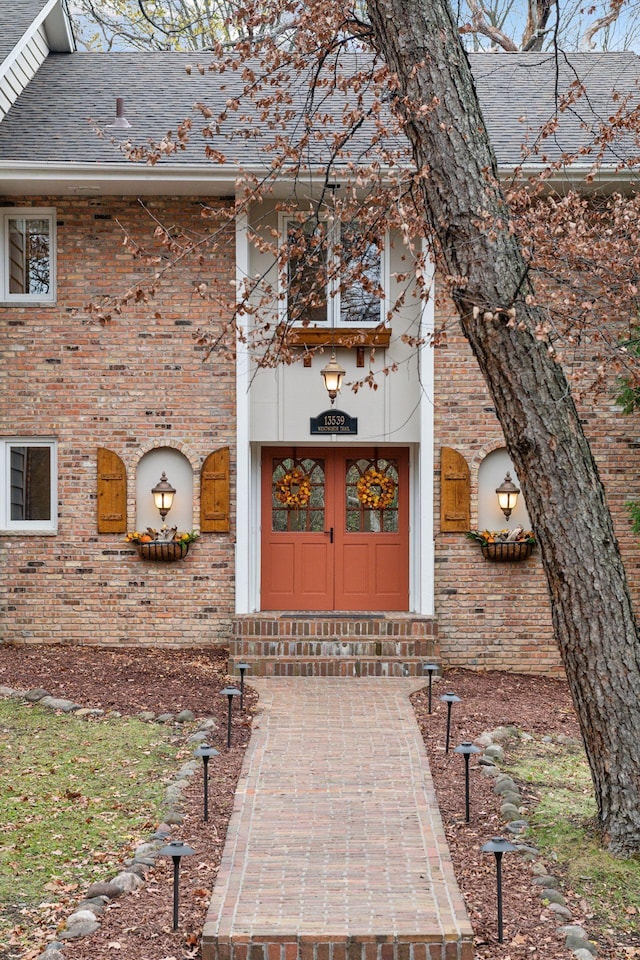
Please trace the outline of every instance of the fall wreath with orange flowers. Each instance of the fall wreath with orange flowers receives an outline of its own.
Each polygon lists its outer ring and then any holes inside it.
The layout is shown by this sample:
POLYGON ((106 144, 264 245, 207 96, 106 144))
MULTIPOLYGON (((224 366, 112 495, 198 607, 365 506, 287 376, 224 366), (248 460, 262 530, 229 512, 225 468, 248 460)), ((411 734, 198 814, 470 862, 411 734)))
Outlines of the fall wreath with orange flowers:
POLYGON ((390 506, 394 500, 396 485, 393 479, 375 468, 371 468, 362 475, 357 484, 357 497, 366 508, 375 510, 384 509, 390 506))
POLYGON ((301 469, 295 467, 283 475, 275 484, 275 494, 278 501, 287 507, 294 508, 305 507, 308 503, 311 496, 311 484, 309 478, 301 469))

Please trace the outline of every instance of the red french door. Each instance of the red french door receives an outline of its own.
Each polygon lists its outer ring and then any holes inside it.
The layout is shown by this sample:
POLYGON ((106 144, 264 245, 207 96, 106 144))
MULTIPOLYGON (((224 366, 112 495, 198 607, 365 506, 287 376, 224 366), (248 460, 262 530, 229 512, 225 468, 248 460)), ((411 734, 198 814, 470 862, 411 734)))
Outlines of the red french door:
POLYGON ((262 575, 261 608, 267 610, 408 611, 409 554, 408 543, 408 450, 400 448, 357 449, 297 448, 264 448, 262 456, 262 575))

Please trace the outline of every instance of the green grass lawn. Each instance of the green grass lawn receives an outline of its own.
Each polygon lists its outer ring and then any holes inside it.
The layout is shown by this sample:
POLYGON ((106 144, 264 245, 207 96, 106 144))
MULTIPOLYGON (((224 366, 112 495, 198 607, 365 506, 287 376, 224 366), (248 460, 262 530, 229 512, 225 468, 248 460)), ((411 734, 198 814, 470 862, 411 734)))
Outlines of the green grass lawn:
POLYGON ((26 946, 39 936, 38 925, 48 913, 44 905, 114 874, 125 852, 147 837, 158 823, 164 783, 175 769, 176 748, 168 744, 164 728, 132 719, 101 719, 87 721, 9 700, 0 700, 0 925, 0 942, 13 942, 26 946))
POLYGON ((591 778, 583 748, 577 743, 528 741, 509 748, 510 760, 508 772, 518 780, 531 785, 539 799, 529 818, 532 827, 531 840, 541 850, 553 872, 553 861, 557 860, 559 868, 558 875, 564 877, 566 889, 588 904, 585 912, 591 915, 587 925, 592 936, 596 938, 601 935, 617 940, 620 944, 640 942, 640 857, 622 861, 611 856, 600 845, 595 827, 597 813, 591 778))

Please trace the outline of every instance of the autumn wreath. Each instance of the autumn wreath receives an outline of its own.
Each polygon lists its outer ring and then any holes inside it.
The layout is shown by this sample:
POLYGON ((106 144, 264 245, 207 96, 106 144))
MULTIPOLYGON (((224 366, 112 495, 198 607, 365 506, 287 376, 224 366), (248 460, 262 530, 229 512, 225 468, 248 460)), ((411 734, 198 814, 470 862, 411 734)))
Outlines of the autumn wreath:
POLYGON ((296 508, 306 506, 310 499, 311 493, 311 484, 306 474, 300 468, 293 468, 277 481, 275 487, 275 494, 280 503, 288 507, 292 507, 296 508))
POLYGON ((392 478, 376 469, 371 468, 362 475, 357 484, 357 496, 361 503, 369 509, 384 509, 390 506, 394 499, 396 486, 392 478))

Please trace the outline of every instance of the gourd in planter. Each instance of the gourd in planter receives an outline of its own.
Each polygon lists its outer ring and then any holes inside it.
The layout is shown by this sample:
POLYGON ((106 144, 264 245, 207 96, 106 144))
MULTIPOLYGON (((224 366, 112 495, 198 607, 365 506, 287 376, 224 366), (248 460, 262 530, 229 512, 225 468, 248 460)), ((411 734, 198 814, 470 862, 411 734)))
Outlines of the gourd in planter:
POLYGON ((147 531, 142 533, 137 531, 126 535, 126 542, 133 544, 142 559, 167 562, 182 559, 188 554, 190 544, 198 538, 199 534, 192 532, 178 533, 176 528, 162 528, 159 532, 151 528, 147 528, 147 531))
POLYGON ((530 556, 536 544, 535 536, 532 531, 524 531, 522 527, 518 526, 512 532, 507 529, 499 531, 469 531, 466 536, 480 544, 483 557, 488 560, 495 562, 513 562, 523 560, 530 556))

